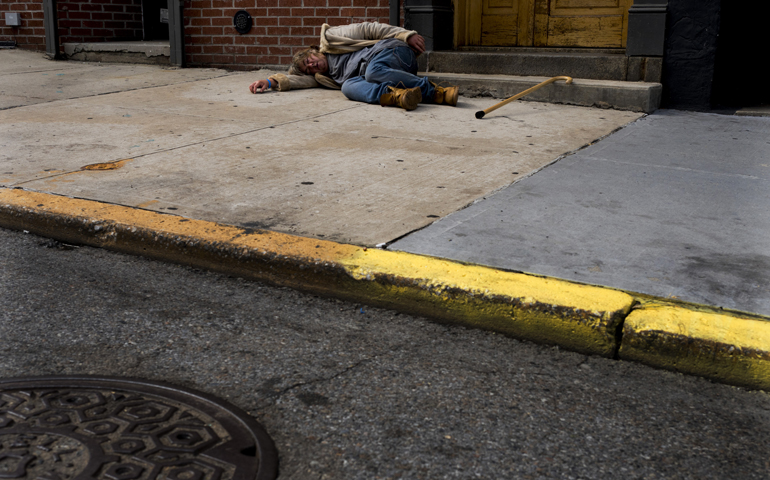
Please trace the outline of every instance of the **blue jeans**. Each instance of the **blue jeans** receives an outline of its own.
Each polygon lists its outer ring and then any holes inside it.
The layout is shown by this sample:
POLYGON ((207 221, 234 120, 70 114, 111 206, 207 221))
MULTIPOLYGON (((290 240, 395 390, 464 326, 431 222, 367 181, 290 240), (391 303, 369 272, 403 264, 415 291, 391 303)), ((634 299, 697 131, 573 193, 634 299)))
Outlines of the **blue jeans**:
POLYGON ((417 60, 414 52, 407 45, 395 48, 389 48, 377 54, 370 62, 366 68, 365 75, 351 78, 344 82, 342 86, 342 93, 351 100, 374 104, 379 104, 380 97, 387 92, 389 86, 404 88, 420 87, 424 102, 431 101, 434 95, 435 89, 426 77, 420 77, 416 75, 418 68, 417 60))

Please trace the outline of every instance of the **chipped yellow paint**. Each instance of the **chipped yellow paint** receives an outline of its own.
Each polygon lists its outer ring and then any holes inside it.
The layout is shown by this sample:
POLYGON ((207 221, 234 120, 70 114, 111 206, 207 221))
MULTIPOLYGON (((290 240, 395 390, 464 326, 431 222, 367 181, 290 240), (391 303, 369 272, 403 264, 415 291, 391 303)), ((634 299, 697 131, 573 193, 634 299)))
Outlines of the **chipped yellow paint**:
POLYGON ((343 245, 328 241, 309 239, 281 233, 265 231, 253 232, 242 228, 205 221, 190 219, 133 208, 18 189, 0 189, 0 204, 8 203, 20 207, 48 213, 72 217, 84 217, 93 221, 103 221, 130 226, 135 229, 144 229, 161 232, 171 235, 192 238, 211 243, 232 243, 238 246, 274 252, 278 251, 282 254, 303 257, 314 257, 322 261, 333 261, 341 250, 349 255, 359 247, 343 245))
POLYGON ((114 170, 122 168, 126 163, 134 159, 125 159, 116 161, 100 163, 91 164, 81 167, 81 170, 96 171, 114 170))
POLYGON ((496 331, 509 335, 542 343, 556 344, 572 350, 606 356, 614 355, 617 345, 615 332, 635 301, 630 295, 615 290, 572 283, 556 279, 496 270, 491 268, 464 264, 446 260, 400 252, 358 249, 350 256, 341 257, 337 260, 358 283, 353 288, 363 289, 368 297, 381 299, 384 305, 407 310, 467 326, 496 331))
POLYGON ((747 348, 770 353, 770 321, 738 316, 734 314, 699 311, 681 306, 652 304, 634 311, 626 319, 626 328, 633 329, 634 333, 653 332, 661 332, 742 348, 747 348))
POLYGON ((393 252, 373 249, 355 251, 352 257, 339 259, 356 279, 367 279, 376 274, 415 279, 422 285, 435 290, 446 289, 457 289, 479 295, 518 299, 521 303, 528 304, 538 303, 566 307, 602 315, 606 312, 616 312, 629 307, 632 300, 628 294, 615 290, 573 283, 557 279, 502 271, 486 267, 470 265, 429 257, 400 252, 393 252))
POLYGON ((688 306, 650 302, 639 309, 632 311, 625 320, 619 358, 626 360, 638 361, 654 366, 702 376, 727 383, 752 388, 770 389, 770 319, 688 306))
POLYGON ((103 247, 248 275, 282 284, 399 309, 465 325, 494 330, 535 341, 560 345, 583 352, 611 356, 617 350, 615 331, 635 300, 631 296, 614 290, 575 284, 560 280, 507 272, 411 254, 371 249, 268 231, 251 230, 138 209, 21 190, 0 190, 0 219, 36 233, 103 247))

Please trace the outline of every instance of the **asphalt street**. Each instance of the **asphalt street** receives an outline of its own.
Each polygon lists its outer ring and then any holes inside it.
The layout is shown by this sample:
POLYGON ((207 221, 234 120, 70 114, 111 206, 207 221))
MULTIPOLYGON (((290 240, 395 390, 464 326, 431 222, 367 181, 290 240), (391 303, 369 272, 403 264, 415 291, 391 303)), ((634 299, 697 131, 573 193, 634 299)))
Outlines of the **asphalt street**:
POLYGON ((770 463, 770 397, 764 392, 745 390, 625 362, 581 355, 484 332, 442 325, 389 311, 313 296, 217 274, 86 247, 69 246, 29 234, 0 230, 0 367, 3 377, 61 374, 118 375, 160 380, 218 395, 248 411, 266 427, 280 452, 280 479, 475 478, 720 478, 766 478, 770 463))

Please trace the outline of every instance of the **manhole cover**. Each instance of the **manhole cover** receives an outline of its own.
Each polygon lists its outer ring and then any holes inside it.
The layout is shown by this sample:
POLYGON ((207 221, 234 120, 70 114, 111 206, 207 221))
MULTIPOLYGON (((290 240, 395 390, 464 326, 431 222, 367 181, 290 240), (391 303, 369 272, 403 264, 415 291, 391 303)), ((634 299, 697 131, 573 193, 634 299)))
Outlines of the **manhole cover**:
POLYGON ((277 475, 277 456, 272 440, 258 423, 237 407, 209 395, 165 384, 131 379, 68 376, 0 380, 0 478, 39 480, 99 479, 112 480, 273 480, 277 475))

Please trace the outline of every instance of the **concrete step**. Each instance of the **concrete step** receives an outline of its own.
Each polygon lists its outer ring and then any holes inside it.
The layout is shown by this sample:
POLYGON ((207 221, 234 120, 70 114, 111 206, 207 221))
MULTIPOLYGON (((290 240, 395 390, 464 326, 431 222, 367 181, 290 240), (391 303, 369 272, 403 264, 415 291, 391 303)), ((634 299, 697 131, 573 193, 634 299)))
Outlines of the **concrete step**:
POLYGON ((740 116, 749 116, 766 117, 770 117, 770 105, 755 105, 757 106, 745 107, 740 109, 736 111, 735 115, 740 116))
POLYGON ((600 80, 660 82, 662 62, 661 58, 647 57, 627 57, 623 50, 509 48, 476 48, 457 51, 439 51, 429 52, 420 56, 420 70, 435 73, 451 73, 497 75, 540 76, 548 77, 565 75, 577 78, 600 80))
POLYGON ((64 43, 63 47, 68 60, 113 63, 135 63, 148 64, 169 65, 170 57, 170 45, 168 40, 164 41, 128 41, 98 42, 64 43))
MULTIPOLYGON (((526 101, 536 101, 553 103, 614 109, 650 113, 659 108, 661 99, 662 87, 661 83, 587 79, 574 77, 572 84, 568 85, 561 81, 556 82, 539 89, 522 99, 526 101)), ((470 97, 487 96, 497 99, 509 98, 551 77, 534 76, 491 75, 424 72, 420 74, 429 77, 433 82, 459 86, 461 95, 470 97)))

